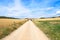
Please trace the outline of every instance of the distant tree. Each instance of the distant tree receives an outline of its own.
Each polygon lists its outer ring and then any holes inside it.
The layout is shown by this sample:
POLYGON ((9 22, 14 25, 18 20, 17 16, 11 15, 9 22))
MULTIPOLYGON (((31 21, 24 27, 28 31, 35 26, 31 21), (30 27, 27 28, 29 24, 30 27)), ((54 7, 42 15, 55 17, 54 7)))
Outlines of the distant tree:
POLYGON ((57 18, 55 17, 50 17, 53 18, 57 18))
POLYGON ((58 17, 60 17, 59 15, 58 17))
POLYGON ((0 17, 0 18, 4 18, 11 19, 19 19, 17 18, 12 17, 0 16, 0 17))

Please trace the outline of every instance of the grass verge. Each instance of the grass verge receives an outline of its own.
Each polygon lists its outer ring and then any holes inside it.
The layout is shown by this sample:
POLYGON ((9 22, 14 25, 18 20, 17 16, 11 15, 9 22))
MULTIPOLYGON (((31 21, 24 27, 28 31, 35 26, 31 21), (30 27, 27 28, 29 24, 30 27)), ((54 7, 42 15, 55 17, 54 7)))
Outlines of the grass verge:
POLYGON ((52 40, 60 40, 60 20, 50 20, 44 21, 36 20, 34 21, 33 19, 33 21, 44 33, 52 40))

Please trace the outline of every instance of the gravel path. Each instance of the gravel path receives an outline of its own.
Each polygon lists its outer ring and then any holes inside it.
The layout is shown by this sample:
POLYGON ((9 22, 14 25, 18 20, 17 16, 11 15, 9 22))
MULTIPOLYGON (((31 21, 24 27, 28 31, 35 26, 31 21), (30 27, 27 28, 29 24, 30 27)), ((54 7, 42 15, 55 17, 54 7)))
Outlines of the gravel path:
POLYGON ((2 39, 3 40, 49 40, 49 38, 37 27, 35 25, 32 21, 28 20, 30 21, 28 21, 16 30, 9 35, 2 39))

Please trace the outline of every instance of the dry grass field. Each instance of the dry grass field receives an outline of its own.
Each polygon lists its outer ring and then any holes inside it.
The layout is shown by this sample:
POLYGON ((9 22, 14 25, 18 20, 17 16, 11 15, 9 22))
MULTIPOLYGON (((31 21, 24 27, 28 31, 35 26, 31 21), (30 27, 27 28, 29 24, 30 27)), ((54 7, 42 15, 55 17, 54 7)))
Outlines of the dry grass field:
POLYGON ((37 18, 36 20, 40 21, 44 21, 55 20, 60 20, 60 18, 49 18, 41 19, 37 18))
POLYGON ((60 18, 49 18, 47 19, 34 19, 33 21, 36 25, 37 26, 48 36, 51 40, 60 40, 60 18))
MULTIPOLYGON (((38 19, 34 19, 32 20, 36 25, 37 26, 48 36, 51 40, 60 40, 60 18, 52 18, 40 19, 36 18, 38 19)), ((26 19, 0 19, 0 39, 3 38, 15 30, 27 21, 26 19)))
POLYGON ((0 19, 0 39, 6 36, 19 27, 27 21, 26 19, 0 19))

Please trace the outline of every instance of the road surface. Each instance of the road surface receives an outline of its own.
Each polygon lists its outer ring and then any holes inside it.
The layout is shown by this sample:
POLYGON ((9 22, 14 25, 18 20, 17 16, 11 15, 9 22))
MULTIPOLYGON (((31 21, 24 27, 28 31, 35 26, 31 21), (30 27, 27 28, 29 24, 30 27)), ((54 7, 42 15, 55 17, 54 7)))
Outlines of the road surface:
POLYGON ((49 40, 49 39, 37 26, 36 28, 35 24, 31 21, 30 20, 24 24, 16 30, 9 35, 2 39, 0 40, 49 40))

